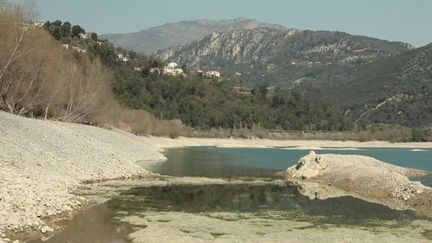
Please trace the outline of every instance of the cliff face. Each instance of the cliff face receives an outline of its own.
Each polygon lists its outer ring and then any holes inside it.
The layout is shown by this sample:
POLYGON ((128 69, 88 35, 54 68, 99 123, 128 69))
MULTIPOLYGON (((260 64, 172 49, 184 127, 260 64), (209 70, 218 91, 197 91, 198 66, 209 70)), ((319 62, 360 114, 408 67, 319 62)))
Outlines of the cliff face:
POLYGON ((189 44, 181 47, 165 49, 156 53, 165 61, 171 60, 192 65, 200 65, 201 63, 212 62, 212 59, 221 59, 230 62, 240 63, 265 62, 268 56, 272 54, 266 52, 276 50, 279 44, 276 40, 285 39, 301 31, 298 30, 279 30, 268 28, 254 28, 256 29, 245 30, 237 29, 227 33, 215 32, 201 40, 189 44))

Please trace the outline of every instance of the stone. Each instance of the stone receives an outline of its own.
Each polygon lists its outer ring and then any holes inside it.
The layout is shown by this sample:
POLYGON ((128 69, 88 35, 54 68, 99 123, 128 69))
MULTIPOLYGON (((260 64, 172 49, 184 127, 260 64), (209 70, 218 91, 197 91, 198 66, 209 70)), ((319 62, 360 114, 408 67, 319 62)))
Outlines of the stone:
POLYGON ((47 233, 54 232, 54 229, 49 226, 43 226, 40 230, 43 234, 47 233))

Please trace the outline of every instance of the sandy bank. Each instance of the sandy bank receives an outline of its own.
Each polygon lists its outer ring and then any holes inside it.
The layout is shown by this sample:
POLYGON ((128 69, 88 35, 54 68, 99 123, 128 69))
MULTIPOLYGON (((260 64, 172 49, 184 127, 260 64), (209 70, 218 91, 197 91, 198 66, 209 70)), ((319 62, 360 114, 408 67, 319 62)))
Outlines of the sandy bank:
POLYGON ((151 143, 163 149, 166 148, 170 148, 194 146, 208 146, 227 147, 250 148, 262 148, 285 147, 294 147, 294 148, 307 150, 321 148, 401 148, 424 149, 432 149, 432 142, 424 143, 393 143, 382 141, 359 142, 355 141, 338 141, 322 140, 324 141, 316 140, 280 140, 258 139, 229 139, 207 138, 192 138, 180 137, 175 139, 156 137, 146 137, 145 139, 151 143))
POLYGON ((148 172, 134 163, 138 161, 158 161, 166 159, 157 149, 142 138, 120 131, 111 131, 91 126, 23 118, 0 111, 0 243, 1 241, 1 232, 26 229, 41 229, 44 225, 43 219, 47 217, 70 211, 81 206, 87 200, 71 193, 82 181, 103 179, 128 177, 139 174, 147 174, 148 172))
POLYGON ((411 181, 408 177, 425 175, 428 173, 422 171, 400 167, 383 162, 370 157, 354 155, 337 155, 333 154, 317 155, 312 151, 308 155, 301 158, 297 164, 289 168, 286 172, 287 179, 295 182, 300 185, 302 194, 311 198, 318 198, 323 199, 347 195, 355 197, 371 202, 383 204, 395 209, 412 209, 417 211, 421 214, 432 217, 431 211, 432 207, 431 199, 432 197, 432 188, 427 187, 416 181, 411 181))

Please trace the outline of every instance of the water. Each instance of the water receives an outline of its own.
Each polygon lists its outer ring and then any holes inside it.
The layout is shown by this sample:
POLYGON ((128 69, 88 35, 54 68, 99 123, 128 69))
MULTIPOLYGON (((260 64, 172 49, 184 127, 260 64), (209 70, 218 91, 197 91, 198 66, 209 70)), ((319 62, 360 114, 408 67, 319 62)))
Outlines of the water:
MULTIPOLYGON (((206 147, 190 147, 192 148, 170 149, 165 153, 168 159, 166 162, 156 164, 149 166, 149 170, 166 175, 181 176, 199 176, 215 178, 250 177, 272 177, 275 172, 283 170, 297 163, 300 158, 310 152, 306 150, 295 150, 283 148, 228 148, 206 147)), ((410 149, 376 148, 346 149, 334 149, 316 150, 318 154, 326 153, 345 154, 353 154, 370 156, 386 162, 405 167, 431 171, 432 173, 432 150, 428 150, 416 152, 410 149)), ((431 177, 419 178, 425 183, 431 185, 432 181, 431 177)))
MULTIPOLYGON (((223 184, 219 180, 196 184, 191 177, 191 183, 181 183, 171 178, 162 178, 159 184, 146 184, 125 190, 118 196, 105 203, 84 211, 69 222, 66 230, 56 235, 46 242, 121 242, 207 241, 219 240, 224 241, 280 241, 306 235, 311 242, 330 242, 336 239, 387 242, 408 242, 423 241, 432 238, 432 222, 419 218, 413 212, 392 210, 384 206, 349 197, 344 197, 325 200, 311 200, 300 194, 296 187, 273 177, 276 171, 284 170, 295 163, 308 152, 281 148, 269 149, 251 149, 202 147, 171 149, 166 152, 168 161, 155 164, 148 168, 153 171, 172 176, 227 178, 223 184), (239 184, 238 179, 245 180, 239 184)), ((408 167, 432 171, 432 151, 413 152, 408 149, 374 149, 353 150, 321 150, 317 153, 357 154, 372 156, 381 160, 408 167)), ((425 182, 431 182, 430 177, 420 178, 425 182)))

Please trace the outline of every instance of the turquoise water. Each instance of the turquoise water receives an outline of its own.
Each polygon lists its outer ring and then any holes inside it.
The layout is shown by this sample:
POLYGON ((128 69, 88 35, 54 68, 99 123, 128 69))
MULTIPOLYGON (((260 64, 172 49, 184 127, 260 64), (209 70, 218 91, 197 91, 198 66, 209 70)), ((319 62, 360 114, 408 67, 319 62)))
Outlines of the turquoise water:
MULTIPOLYGON (((271 177, 277 171, 283 170, 295 164, 300 158, 308 153, 308 150, 292 150, 288 148, 228 148, 206 147, 189 147, 191 148, 171 149, 165 153, 168 159, 167 161, 150 166, 149 169, 162 174, 176 176, 197 176, 217 178, 248 177, 271 177)), ((405 167, 432 171, 432 150, 418 151, 411 151, 411 149, 389 148, 370 148, 352 149, 350 150, 346 149, 325 149, 315 151, 319 154, 329 153, 340 154, 353 154, 370 156, 386 162, 405 167)), ((426 177, 421 180, 428 185, 432 183, 431 177, 426 177)))

